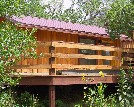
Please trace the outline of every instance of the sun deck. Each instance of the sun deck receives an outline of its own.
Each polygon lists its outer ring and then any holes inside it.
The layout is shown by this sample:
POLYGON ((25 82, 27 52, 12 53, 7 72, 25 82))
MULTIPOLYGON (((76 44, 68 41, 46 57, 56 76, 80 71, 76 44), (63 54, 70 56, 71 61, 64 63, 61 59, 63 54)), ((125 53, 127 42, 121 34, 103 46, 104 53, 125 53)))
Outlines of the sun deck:
POLYGON ((71 42, 57 41, 53 41, 51 42, 39 42, 38 45, 38 49, 41 49, 42 53, 42 57, 41 55, 38 59, 26 58, 22 58, 21 62, 14 66, 14 67, 19 74, 25 79, 21 84, 26 84, 31 85, 29 84, 40 85, 57 85, 78 84, 83 84, 87 83, 90 84, 94 84, 99 82, 108 83, 116 83, 117 81, 117 75, 119 71, 122 67, 126 68, 126 65, 131 64, 129 63, 133 64, 133 51, 132 53, 133 47, 133 43, 124 46, 124 48, 112 46, 98 45, 91 44, 77 43, 71 42), (91 50, 95 51, 95 55, 83 54, 79 53, 79 50, 91 50), (89 62, 95 61, 94 65, 81 64, 80 62, 81 60, 79 59, 88 59, 89 62), (106 55, 102 55, 98 53, 101 51, 109 52, 110 54, 106 55), (100 78, 99 72, 102 70, 105 76, 106 77, 100 78), (81 78, 82 78, 83 72, 87 82, 83 82, 81 78), (108 61, 108 64, 103 62, 108 61), (35 65, 34 62, 38 62, 35 65), (48 52, 44 52, 43 49, 46 51, 48 52))

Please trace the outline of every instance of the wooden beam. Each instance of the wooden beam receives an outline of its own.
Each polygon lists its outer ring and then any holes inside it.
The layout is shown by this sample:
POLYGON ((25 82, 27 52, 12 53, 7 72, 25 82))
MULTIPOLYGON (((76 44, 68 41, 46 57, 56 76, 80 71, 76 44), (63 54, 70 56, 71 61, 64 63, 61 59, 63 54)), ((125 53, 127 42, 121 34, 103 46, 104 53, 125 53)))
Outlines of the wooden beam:
POLYGON ((124 57, 123 60, 126 61, 134 61, 134 58, 126 57, 124 57))
POLYGON ((51 46, 51 42, 45 42, 37 41, 37 46, 40 46, 47 47, 51 46))
MULTIPOLYGON (((47 58, 51 57, 51 54, 49 53, 44 53, 41 55, 37 55, 38 58, 47 58)), ((21 57, 23 57, 25 59, 33 59, 33 57, 21 55, 21 57)), ((12 60, 16 59, 16 57, 9 57, 8 60, 12 60)), ((4 59, 3 60, 6 58, 0 58, 0 60, 4 59)))
POLYGON ((52 67, 48 64, 41 64, 37 65, 15 65, 9 68, 14 69, 50 69, 52 67))
POLYGON ((113 41, 111 39, 107 40, 105 40, 101 39, 103 44, 109 44, 113 45, 113 41))
POLYGON ((49 107, 55 107, 55 86, 54 85, 50 85, 49 88, 49 107))
POLYGON ((124 48, 123 50, 122 48, 122 52, 134 53, 134 48, 130 49, 128 49, 124 48))
MULTIPOLYGON (((117 83, 117 81, 119 77, 116 75, 111 75, 102 77, 98 76, 85 76, 85 79, 89 81, 85 82, 87 81, 82 81, 82 76, 69 76, 63 75, 65 76, 61 75, 62 76, 58 75, 60 76, 32 76, 22 77, 22 79, 20 81, 19 85, 65 85, 80 84, 97 84, 101 82, 104 83, 117 83)), ((134 77, 133 80, 134 82, 134 77)))
POLYGON ((31 73, 27 72, 28 73, 23 72, 21 73, 17 72, 19 73, 14 73, 14 76, 16 76, 20 75, 21 77, 24 76, 22 77, 35 76, 48 76, 49 72, 48 74, 49 70, 48 70, 46 71, 45 71, 41 73, 33 73, 35 72, 31 73))
POLYGON ((78 58, 91 59, 99 59, 112 60, 119 60, 119 58, 115 56, 108 56, 96 55, 92 55, 78 54, 65 54, 59 53, 55 53, 51 55, 53 56, 51 57, 62 58, 78 58))
POLYGON ((108 65, 78 65, 64 64, 52 64, 52 68, 54 68, 60 70, 72 69, 79 70, 84 70, 91 69, 89 70, 102 69, 116 69, 118 68, 108 65))
POLYGON ((120 48, 116 48, 111 46, 97 45, 92 45, 90 44, 86 45, 88 44, 79 43, 75 43, 61 42, 52 42, 52 46, 55 47, 61 47, 72 48, 85 49, 98 50, 111 51, 120 51, 121 49, 120 48))
MULTIPOLYGON (((119 60, 119 58, 115 56, 108 56, 96 55, 92 55, 78 54, 70 54, 56 53, 51 53, 53 54, 48 53, 44 53, 43 56, 39 56, 39 57, 48 58, 52 57, 59 58, 78 58, 91 59, 98 59, 111 60, 119 60), (52 55, 52 56, 51 57, 51 55, 52 55)), ((24 57, 28 59, 30 58, 31 59, 30 57, 24 57)))

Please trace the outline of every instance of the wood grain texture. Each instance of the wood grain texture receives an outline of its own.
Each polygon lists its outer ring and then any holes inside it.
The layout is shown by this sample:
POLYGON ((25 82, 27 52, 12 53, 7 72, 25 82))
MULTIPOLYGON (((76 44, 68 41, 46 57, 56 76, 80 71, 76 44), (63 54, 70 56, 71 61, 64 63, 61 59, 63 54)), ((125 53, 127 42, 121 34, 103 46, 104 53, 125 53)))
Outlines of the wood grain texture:
POLYGON ((120 48, 116 48, 112 46, 96 45, 87 44, 89 45, 81 43, 72 43, 62 42, 64 43, 60 42, 54 42, 53 41, 52 46, 56 47, 60 47, 73 48, 84 49, 97 50, 111 51, 120 51, 121 49, 120 48))
POLYGON ((64 64, 52 64, 52 68, 61 69, 61 70, 64 69, 71 69, 84 70, 88 69, 92 70, 99 69, 116 69, 118 68, 108 65, 78 65, 64 64))
POLYGON ((119 58, 115 56, 108 56, 96 55, 92 55, 78 54, 66 54, 60 53, 59 53, 52 54, 52 57, 61 58, 71 58, 69 59, 74 58, 78 58, 91 59, 99 59, 112 60, 119 60, 119 58))
POLYGON ((51 65, 47 64, 39 64, 37 65, 15 65, 12 67, 10 68, 17 69, 50 69, 51 67, 51 65))
MULTIPOLYGON (((44 64, 49 64, 49 58, 51 57, 49 53, 49 46, 50 46, 52 41, 58 41, 73 42, 77 43, 78 41, 78 35, 74 35, 67 33, 66 34, 61 32, 55 32, 44 30, 37 30, 37 33, 36 31, 35 36, 38 42, 37 41, 38 45, 36 50, 37 52, 38 57, 40 54, 44 55, 37 58, 38 59, 25 58, 25 60, 22 56, 22 60, 17 64, 22 65, 28 65, 32 66, 44 64)), ((75 59, 69 58, 64 59, 62 58, 56 58, 55 61, 55 63, 60 64, 78 64, 78 60, 76 57, 75 59)), ((60 48, 56 48, 55 51, 55 53, 59 53, 72 54, 78 54, 78 49, 74 49, 60 48)), ((42 74, 45 70, 45 68, 41 67, 39 70, 38 66, 36 69, 34 66, 32 70, 31 68, 31 71, 30 70, 25 68, 26 69, 21 69, 17 71, 26 72, 33 72, 38 73, 42 72, 42 74)))
POLYGON ((133 68, 134 62, 133 64, 134 58, 134 40, 130 40, 132 41, 122 41, 121 45, 122 51, 122 66, 124 69, 128 69, 128 65, 129 67, 131 65, 133 68))

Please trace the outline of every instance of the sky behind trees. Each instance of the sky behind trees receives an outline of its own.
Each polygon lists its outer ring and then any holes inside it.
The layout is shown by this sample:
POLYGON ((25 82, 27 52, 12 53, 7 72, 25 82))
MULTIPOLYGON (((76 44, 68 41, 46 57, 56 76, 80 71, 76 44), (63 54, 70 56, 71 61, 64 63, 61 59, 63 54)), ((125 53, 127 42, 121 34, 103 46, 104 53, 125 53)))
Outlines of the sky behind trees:
MULTIPOLYGON (((64 6, 65 8, 69 8, 72 3, 72 1, 70 0, 63 0, 64 1, 64 6)), ((52 1, 50 0, 43 0, 43 3, 47 3, 48 1, 52 1)), ((63 1, 61 0, 56 0, 60 2, 61 1, 63 1)))

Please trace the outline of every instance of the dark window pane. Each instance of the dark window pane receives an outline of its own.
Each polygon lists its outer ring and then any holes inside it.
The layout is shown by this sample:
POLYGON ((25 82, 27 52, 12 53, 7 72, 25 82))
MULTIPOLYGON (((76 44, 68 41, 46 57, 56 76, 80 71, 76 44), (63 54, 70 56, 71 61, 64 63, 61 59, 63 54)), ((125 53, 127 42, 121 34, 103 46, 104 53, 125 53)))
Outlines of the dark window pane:
MULTIPOLYGON (((96 59, 84 59, 80 58, 79 61, 80 64, 83 65, 96 65, 96 59)), ((88 49, 80 49, 79 52, 80 54, 91 55, 95 55, 96 53, 96 51, 88 49)), ((80 42, 81 43, 89 44, 93 44, 96 42, 94 40, 88 39, 82 39, 81 37, 80 42)))

